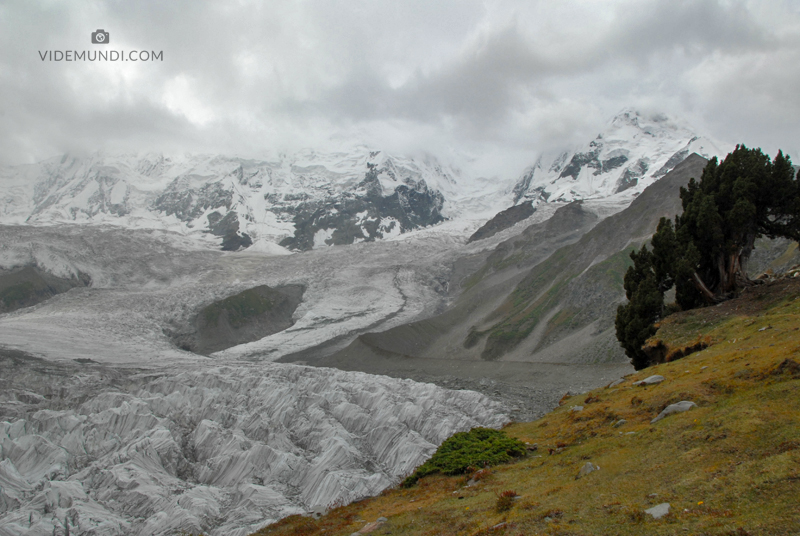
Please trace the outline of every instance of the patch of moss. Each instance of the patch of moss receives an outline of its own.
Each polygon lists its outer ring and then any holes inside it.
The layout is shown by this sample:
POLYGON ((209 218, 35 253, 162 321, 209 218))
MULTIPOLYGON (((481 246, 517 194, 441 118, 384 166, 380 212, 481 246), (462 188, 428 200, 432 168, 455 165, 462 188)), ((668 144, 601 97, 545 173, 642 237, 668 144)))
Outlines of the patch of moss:
POLYGON ((456 433, 444 442, 432 457, 403 482, 404 487, 414 486, 420 478, 431 474, 440 473, 447 475, 457 475, 466 473, 469 467, 482 467, 496 465, 509 462, 513 458, 523 456, 526 452, 525 444, 516 439, 509 437, 502 431, 485 428, 475 428, 468 432, 456 433))

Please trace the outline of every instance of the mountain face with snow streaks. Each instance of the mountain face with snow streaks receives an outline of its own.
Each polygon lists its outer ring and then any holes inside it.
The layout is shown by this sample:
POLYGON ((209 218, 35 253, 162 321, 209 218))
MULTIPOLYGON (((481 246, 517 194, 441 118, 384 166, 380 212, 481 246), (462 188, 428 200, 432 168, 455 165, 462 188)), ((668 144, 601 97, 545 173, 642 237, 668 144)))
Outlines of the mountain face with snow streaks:
POLYGON ((582 148, 553 155, 542 155, 533 166, 527 169, 514 188, 514 203, 529 199, 535 202, 565 202, 618 196, 628 200, 665 175, 694 152, 706 158, 723 155, 718 143, 699 136, 685 123, 662 114, 646 114, 627 108, 613 118, 604 131, 582 148))
POLYGON ((261 161, 219 156, 110 155, 98 154, 83 158, 66 155, 32 165, 0 170, 0 222, 5 223, 43 225, 65 223, 104 223, 126 227, 176 230, 188 235, 211 237, 225 250, 238 250, 259 241, 264 248, 276 250, 275 243, 294 251, 380 239, 438 223, 447 217, 444 192, 455 193, 459 172, 447 169, 434 160, 396 157, 359 146, 349 152, 327 153, 305 151, 261 161))

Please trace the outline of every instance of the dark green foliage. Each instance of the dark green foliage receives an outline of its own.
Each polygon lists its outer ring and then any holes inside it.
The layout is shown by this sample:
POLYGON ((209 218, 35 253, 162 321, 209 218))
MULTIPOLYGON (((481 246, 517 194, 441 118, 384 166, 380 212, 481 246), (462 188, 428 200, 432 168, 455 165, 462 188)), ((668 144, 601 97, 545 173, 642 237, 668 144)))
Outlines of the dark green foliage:
POLYGON ((640 252, 630 254, 635 263, 625 276, 625 289, 629 303, 619 307, 616 320, 617 336, 637 370, 649 365, 641 349, 642 345, 656 330, 653 324, 664 315, 663 294, 674 285, 677 305, 684 310, 729 299, 745 286, 752 284, 747 275, 747 263, 757 237, 766 236, 770 238, 783 237, 800 240, 800 184, 789 159, 779 152, 773 161, 759 149, 748 149, 741 144, 720 163, 714 157, 704 168, 700 182, 690 179, 687 187, 680 189, 683 213, 675 218, 675 224, 662 217, 652 241, 652 253, 643 248, 640 252))
POLYGON ((482 467, 496 465, 510 461, 513 457, 522 457, 526 452, 525 444, 516 439, 508 437, 504 432, 486 428, 475 428, 468 432, 457 433, 444 441, 434 455, 402 483, 404 487, 411 487, 422 477, 436 473, 442 473, 446 475, 454 475, 463 474, 471 467, 482 467))
POLYGON ((789 159, 779 152, 773 161, 759 149, 749 149, 741 144, 720 163, 713 158, 704 170, 699 183, 692 179, 680 192, 684 213, 675 219, 675 251, 671 274, 674 279, 678 304, 685 309, 718 302, 731 297, 748 284, 747 263, 754 246, 755 239, 763 235, 770 238, 783 237, 800 240, 800 187, 789 159))
POLYGON ((642 351, 642 347, 647 339, 656 333, 655 323, 664 313, 663 292, 660 288, 656 267, 656 256, 643 245, 639 252, 633 251, 630 255, 634 262, 633 266, 627 270, 624 280, 624 286, 629 303, 618 306, 615 324, 617 337, 635 368, 639 370, 649 365, 648 356, 642 351))

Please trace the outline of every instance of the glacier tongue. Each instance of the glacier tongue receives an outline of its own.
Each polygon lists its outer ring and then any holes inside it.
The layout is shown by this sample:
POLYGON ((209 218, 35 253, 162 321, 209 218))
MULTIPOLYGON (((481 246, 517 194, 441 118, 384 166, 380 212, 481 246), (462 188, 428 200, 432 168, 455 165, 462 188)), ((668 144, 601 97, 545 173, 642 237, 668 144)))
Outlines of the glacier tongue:
POLYGON ((179 531, 243 535, 282 517, 370 496, 397 482, 426 459, 445 438, 455 432, 478 426, 498 427, 508 421, 498 404, 475 392, 447 390, 428 384, 365 374, 281 364, 265 363, 141 371, 115 369, 124 378, 98 390, 100 366, 86 366, 80 374, 40 377, 38 389, 51 394, 54 387, 68 390, 72 399, 87 398, 82 404, 67 410, 30 394, 37 386, 28 384, 28 396, 9 401, 23 417, 0 424, 0 534, 54 534, 68 524, 72 533, 113 534, 173 534, 179 531))

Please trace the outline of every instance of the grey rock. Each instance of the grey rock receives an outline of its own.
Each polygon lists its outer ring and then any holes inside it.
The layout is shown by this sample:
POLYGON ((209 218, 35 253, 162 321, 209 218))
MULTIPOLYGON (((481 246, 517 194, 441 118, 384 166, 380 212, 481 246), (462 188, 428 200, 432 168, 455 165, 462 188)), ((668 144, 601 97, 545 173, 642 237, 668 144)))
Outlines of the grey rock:
POLYGON ((536 210, 533 206, 531 201, 527 201, 517 205, 513 206, 499 213, 481 227, 468 239, 468 243, 487 238, 492 236, 498 232, 508 228, 525 219, 531 216, 536 210))
POLYGON ((616 422, 613 425, 614 428, 617 428, 627 423, 628 422, 624 419, 621 419, 616 422))
POLYGON ((377 520, 378 523, 385 523, 389 520, 385 517, 379 517, 377 520))
POLYGON ((600 469, 599 467, 591 462, 586 462, 580 470, 576 478, 577 479, 588 475, 591 473, 600 469))
POLYGON ((621 378, 617 380, 608 385, 608 388, 612 388, 617 386, 621 384, 625 381, 624 378, 621 378))
POLYGON ((667 406, 658 416, 651 420, 651 424, 656 422, 671 414, 675 413, 679 413, 687 411, 697 406, 697 404, 693 402, 689 401, 683 401, 667 406))
POLYGON ((659 383, 665 380, 664 376, 658 375, 654 375, 632 384, 635 385, 651 385, 659 383))
POLYGON ((321 506, 316 506, 310 511, 308 515, 313 518, 318 520, 328 514, 328 510, 321 506))
POLYGON ((649 514, 655 519, 659 519, 670 513, 670 503, 661 503, 649 509, 645 510, 645 513, 649 514))
POLYGON ((583 406, 573 406, 571 409, 572 412, 579 412, 584 410, 583 406))

